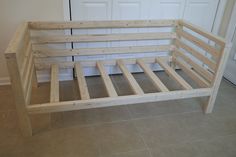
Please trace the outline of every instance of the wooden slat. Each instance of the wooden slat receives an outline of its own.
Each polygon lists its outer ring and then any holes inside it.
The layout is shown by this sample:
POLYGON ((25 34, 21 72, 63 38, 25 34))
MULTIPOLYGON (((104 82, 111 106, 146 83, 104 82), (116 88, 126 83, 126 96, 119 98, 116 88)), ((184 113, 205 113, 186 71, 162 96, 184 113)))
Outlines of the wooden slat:
POLYGON ((87 100, 81 100, 69 101, 54 103, 50 103, 31 105, 27 107, 27 109, 30 114, 43 113, 47 113, 65 111, 79 110, 93 108, 99 108, 111 106, 125 105, 130 104, 147 103, 160 101, 171 100, 183 99, 190 98, 208 96, 212 93, 210 88, 201 88, 203 89, 183 90, 165 92, 151 93, 140 95, 133 95, 114 97, 103 98, 99 98, 87 100))
MULTIPOLYGON (((69 68, 74 68, 74 65, 76 62, 67 61, 65 62, 46 61, 41 61, 36 63, 36 69, 39 70, 50 69, 51 65, 54 64, 58 64, 60 68, 64 69, 69 68)), ((96 65, 96 61, 88 60, 84 61, 80 61, 81 65, 85 67, 95 67, 96 65)), ((110 59, 112 60, 105 60, 103 61, 104 65, 109 66, 115 66, 116 64, 116 60, 114 59, 110 59)), ((129 58, 122 61, 126 62, 124 63, 127 64, 136 64, 136 59, 134 58, 129 58)), ((148 57, 146 58, 142 58, 145 63, 153 63, 155 62, 155 58, 153 57, 148 57)))
POLYGON ((101 34, 81 35, 72 35, 74 36, 66 35, 46 36, 40 36, 32 37, 32 43, 39 44, 58 43, 78 42, 96 42, 115 41, 120 41, 139 40, 157 40, 172 39, 176 37, 176 34, 173 32, 162 32, 156 33, 136 33, 116 34, 101 34))
POLYGON ((169 91, 168 89, 162 82, 158 77, 142 60, 143 59, 137 59, 137 61, 138 65, 142 68, 145 73, 149 78, 152 82, 156 88, 163 92, 165 92, 169 91))
POLYGON ((59 81, 58 77, 59 69, 57 64, 55 64, 51 66, 51 78, 50 93, 50 102, 59 102, 59 81))
POLYGON ((197 72, 209 81, 211 81, 213 78, 214 77, 213 74, 208 71, 206 70, 208 69, 206 69, 193 61, 192 59, 179 50, 176 50, 175 52, 177 56, 181 57, 182 58, 189 64, 193 67, 196 72, 197 72))
POLYGON ((110 78, 106 72, 106 71, 105 69, 102 61, 98 61, 97 64, 97 68, 98 68, 100 73, 102 77, 103 83, 105 84, 106 90, 108 94, 110 97, 114 97, 118 96, 114 87, 110 78))
POLYGON ((204 55, 194 49, 181 41, 178 39, 176 39, 175 42, 176 45, 184 49, 190 53, 195 57, 208 66, 214 71, 216 70, 216 63, 215 63, 204 55))
POLYGON ((198 26, 188 22, 184 20, 179 20, 179 24, 190 29, 195 32, 198 33, 203 36, 213 41, 221 46, 225 46, 225 40, 222 38, 211 33, 206 31, 198 26))
POLYGON ((89 93, 86 81, 83 73, 83 69, 80 63, 76 63, 75 66, 76 73, 77 75, 77 80, 79 88, 80 94, 81 99, 84 100, 90 99, 89 93))
POLYGON ((153 52, 166 52, 172 50, 172 49, 171 45, 155 45, 151 46, 139 46, 121 47, 117 47, 99 48, 89 48, 71 49, 56 49, 58 50, 52 49, 40 49, 34 50, 34 55, 37 57, 45 57, 70 56, 74 56, 93 55, 97 55, 114 54, 133 53, 153 52))
POLYGON ((190 90, 192 89, 191 85, 188 84, 179 74, 174 71, 176 70, 174 70, 167 64, 166 63, 162 58, 156 58, 157 63, 165 70, 168 74, 169 75, 177 82, 185 89, 190 90))
POLYGON ((202 48, 212 55, 212 57, 216 60, 218 59, 220 52, 216 49, 203 41, 200 39, 199 39, 196 37, 190 34, 185 31, 177 29, 176 31, 178 35, 179 34, 182 38, 183 37, 188 40, 200 47, 202 48))
POLYGON ((31 29, 47 30, 56 29, 77 29, 100 28, 132 28, 151 27, 167 27, 176 26, 176 20, 124 20, 120 21, 116 20, 118 21, 82 21, 54 22, 29 22, 29 25, 31 29))
POLYGON ((206 88, 204 87, 209 87, 210 85, 207 81, 194 71, 185 63, 182 61, 180 61, 177 59, 175 60, 177 65, 193 80, 201 87, 206 88))
POLYGON ((117 64, 122 72, 123 72, 124 77, 125 77, 129 84, 135 94, 144 94, 143 90, 141 88, 135 79, 126 67, 124 63, 123 64, 123 60, 117 60, 117 64))

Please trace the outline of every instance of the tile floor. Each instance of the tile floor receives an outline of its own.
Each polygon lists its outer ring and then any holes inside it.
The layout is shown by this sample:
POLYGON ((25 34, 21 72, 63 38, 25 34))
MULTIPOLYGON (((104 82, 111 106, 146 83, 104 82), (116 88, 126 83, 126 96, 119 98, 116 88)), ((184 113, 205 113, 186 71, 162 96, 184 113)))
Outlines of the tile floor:
MULTIPOLYGON (((22 137, 17 126, 17 119, 10 86, 0 86, 0 157, 72 157, 76 156, 83 157, 236 157, 236 87, 224 80, 221 85, 214 110, 212 114, 204 115, 201 110, 200 104, 202 103, 202 99, 192 99, 151 103, 112 107, 105 108, 56 113, 51 115, 45 114, 31 116, 34 136, 27 138, 22 137)), ((79 99, 76 81, 65 81, 60 83, 60 100, 68 100, 79 99)), ((97 77, 92 77, 87 79, 89 90, 93 98, 107 96, 101 79, 97 77)), ((49 98, 49 83, 42 83, 37 90, 33 90, 32 103, 48 102, 49 98)), ((119 95, 126 95, 132 93, 122 75, 113 75, 111 78, 119 95)), ((153 92, 155 90, 149 80, 142 74, 135 74, 135 77, 145 92, 153 92)), ((173 90, 180 89, 178 85, 172 83, 171 79, 161 72, 157 73, 164 82, 168 84, 168 88, 173 90)))

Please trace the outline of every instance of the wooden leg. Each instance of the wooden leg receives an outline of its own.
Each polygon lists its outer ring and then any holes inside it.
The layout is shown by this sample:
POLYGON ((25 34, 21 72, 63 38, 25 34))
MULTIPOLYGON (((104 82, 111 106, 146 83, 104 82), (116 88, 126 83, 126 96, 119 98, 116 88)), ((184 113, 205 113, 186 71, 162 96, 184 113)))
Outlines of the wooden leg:
POLYGON ((11 84, 15 100, 16 109, 18 117, 19 126, 24 136, 32 136, 32 131, 30 119, 26 108, 27 104, 25 99, 23 87, 22 82, 20 75, 16 58, 16 56, 15 54, 9 57, 6 57, 7 61, 7 65, 9 70, 9 74, 11 79, 11 84))
POLYGON ((203 107, 204 111, 204 113, 208 114, 206 113, 211 113, 212 111, 216 100, 219 87, 219 86, 218 84, 217 88, 213 88, 212 94, 211 95, 207 100, 207 105, 206 103, 203 107))
MULTIPOLYGON (((23 136, 27 137, 32 136, 32 129, 30 120, 29 115, 25 112, 20 109, 22 108, 17 107, 18 123, 23 136)), ((17 106, 19 106, 18 104, 17 106)))
POLYGON ((208 104, 205 105, 204 110, 205 113, 211 113, 213 109, 217 96, 218 91, 219 89, 223 74, 226 64, 226 62, 230 53, 232 45, 231 42, 230 44, 225 46, 224 51, 222 51, 219 63, 217 73, 216 71, 215 79, 212 85, 212 93, 208 100, 208 104))

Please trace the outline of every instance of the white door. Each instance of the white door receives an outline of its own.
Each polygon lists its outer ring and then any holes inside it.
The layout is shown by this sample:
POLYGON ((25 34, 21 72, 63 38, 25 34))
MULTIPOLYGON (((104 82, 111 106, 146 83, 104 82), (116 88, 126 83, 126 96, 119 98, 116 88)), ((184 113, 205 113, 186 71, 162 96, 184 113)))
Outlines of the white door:
MULTIPOLYGON (((182 18, 190 21, 195 24, 199 25, 211 32, 217 10, 217 7, 219 3, 219 0, 71 0, 71 14, 72 20, 76 21, 81 20, 113 20, 152 19, 177 19, 182 18)), ((146 31, 152 31, 150 27, 150 29, 107 29, 89 31, 85 30, 72 30, 73 34, 82 34, 107 33, 111 33, 130 32, 130 33, 146 31)), ((142 44, 147 41, 135 41, 133 42, 112 42, 102 43, 80 44, 74 44, 74 48, 85 47, 96 47, 100 46, 102 47, 132 45, 136 45, 142 44)), ((75 57, 76 60, 85 59, 96 59, 96 56, 91 58, 87 57, 75 57)), ((153 45, 154 41, 149 41, 148 42, 153 45)), ((107 56, 101 56, 99 57, 107 58, 107 56)), ((162 42, 168 42, 167 40, 162 42)), ((112 57, 116 57, 114 54, 112 57)))
POLYGON ((226 36, 227 41, 233 43, 232 48, 230 52, 229 59, 228 59, 224 75, 224 77, 236 85, 236 17, 235 19, 236 13, 236 4, 235 4, 231 17, 231 18, 228 29, 226 36))

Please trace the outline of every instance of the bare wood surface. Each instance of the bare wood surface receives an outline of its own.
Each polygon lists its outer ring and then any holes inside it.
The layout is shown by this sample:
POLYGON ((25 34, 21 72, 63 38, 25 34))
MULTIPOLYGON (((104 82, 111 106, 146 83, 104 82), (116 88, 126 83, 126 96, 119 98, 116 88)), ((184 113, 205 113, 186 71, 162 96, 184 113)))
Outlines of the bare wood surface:
POLYGON ((178 61, 180 60, 176 59, 176 63, 189 77, 196 82, 199 86, 204 88, 209 87, 210 87, 210 84, 202 77, 197 73, 190 68, 192 67, 190 67, 185 63, 182 61, 178 61))
POLYGON ((225 40, 222 38, 213 34, 214 33, 208 32, 206 31, 202 28, 187 21, 183 20, 179 20, 179 24, 192 30, 195 32, 196 32, 205 37, 215 42, 221 46, 223 46, 224 48, 225 44, 225 40))
POLYGON ((222 53, 221 54, 219 66, 213 81, 212 80, 212 84, 211 84, 213 88, 212 89, 212 93, 208 100, 208 102, 204 107, 204 112, 207 113, 211 113, 213 109, 217 96, 217 95, 221 81, 223 76, 224 70, 226 66, 226 62, 229 56, 232 46, 232 44, 228 44, 230 45, 226 45, 226 46, 222 53))
POLYGON ((53 64, 55 65, 52 65, 51 70, 51 77, 50 92, 50 102, 59 102, 59 81, 58 77, 59 69, 57 64, 53 64))
POLYGON ((178 35, 179 34, 182 38, 183 37, 188 40, 195 44, 201 48, 202 48, 208 52, 208 53, 212 55, 212 56, 215 60, 219 60, 218 59, 220 52, 215 48, 198 38, 185 31, 177 29, 176 31, 178 35))
POLYGON ((166 87, 155 73, 141 60, 143 59, 138 59, 137 61, 138 65, 142 68, 145 73, 149 78, 152 82, 156 88, 163 92, 167 92, 169 91, 167 87, 166 87))
POLYGON ((20 74, 20 72, 16 57, 16 53, 5 53, 6 55, 6 59, 10 77, 11 79, 11 84, 14 96, 14 100, 15 102, 18 119, 19 126, 23 135, 26 136, 30 136, 32 135, 32 131, 30 119, 28 115, 28 113, 26 109, 27 104, 25 98, 24 91, 20 74))
POLYGON ((208 66, 214 71, 216 70, 216 63, 211 60, 207 57, 191 47, 184 43, 178 39, 176 39, 176 45, 184 49, 195 57, 208 66))
POLYGON ((98 68, 102 78, 104 85, 105 83, 106 90, 109 96, 112 97, 116 97, 118 96, 111 80, 109 76, 106 72, 106 69, 105 69, 102 61, 98 61, 97 64, 97 68, 98 68))
POLYGON ((144 93, 142 89, 139 85, 135 79, 126 67, 123 61, 124 60, 117 60, 117 64, 122 72, 123 72, 124 77, 125 77, 129 84, 135 94, 140 94, 138 95, 143 94, 144 94, 144 93))
POLYGON ((52 49, 40 49, 34 50, 34 53, 35 57, 49 57, 64 56, 74 56, 93 55, 97 55, 114 54, 133 53, 153 52, 162 52, 169 51, 172 49, 171 45, 156 45, 158 46, 152 45, 154 46, 139 46, 121 47, 116 47, 98 48, 89 48, 71 49, 56 49, 58 50, 52 49))
POLYGON ((172 39, 176 37, 176 34, 172 32, 161 32, 157 33, 155 32, 153 33, 136 33, 116 34, 100 34, 80 35, 74 35, 72 36, 68 35, 64 35, 46 36, 42 36, 32 37, 32 43, 37 44, 59 43, 81 42, 97 42, 116 41, 121 41, 140 40, 157 40, 172 39))
POLYGON ((175 52, 177 56, 180 56, 182 58, 189 64, 193 67, 196 72, 197 72, 205 78, 210 82, 211 82, 213 78, 213 74, 211 73, 206 69, 202 66, 193 61, 191 58, 186 55, 181 51, 180 50, 176 50, 175 52))
POLYGON ((175 20, 121 20, 123 21, 118 20, 116 21, 77 21, 57 22, 29 22, 29 25, 31 29, 47 30, 56 29, 77 29, 96 28, 132 28, 151 27, 171 27, 176 25, 177 21, 175 20))
POLYGON ((94 108, 98 108, 112 106, 125 105, 130 104, 147 103, 161 101, 169 100, 173 100, 189 98, 208 96, 212 93, 210 88, 201 88, 203 89, 183 90, 166 92, 152 93, 145 94, 141 95, 137 95, 121 96, 117 97, 99 98, 87 100, 83 100, 69 101, 54 103, 49 103, 33 105, 27 107, 29 113, 31 114, 42 113, 46 113, 64 111, 68 111, 85 109, 94 108))
POLYGON ((165 70, 168 74, 169 75, 177 82, 185 89, 190 90, 194 88, 190 87, 192 86, 188 84, 179 74, 174 71, 176 70, 174 70, 161 58, 156 58, 157 63, 165 70))
POLYGON ((86 81, 84 76, 83 71, 82 65, 78 62, 75 64, 75 68, 77 76, 77 80, 79 88, 80 94, 81 99, 84 100, 90 99, 89 93, 86 81))

